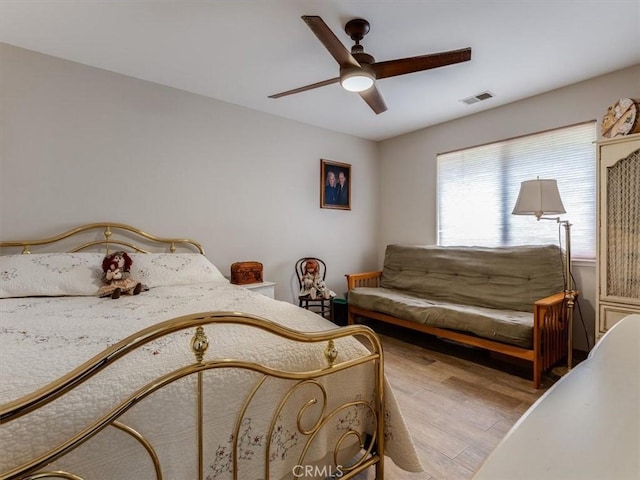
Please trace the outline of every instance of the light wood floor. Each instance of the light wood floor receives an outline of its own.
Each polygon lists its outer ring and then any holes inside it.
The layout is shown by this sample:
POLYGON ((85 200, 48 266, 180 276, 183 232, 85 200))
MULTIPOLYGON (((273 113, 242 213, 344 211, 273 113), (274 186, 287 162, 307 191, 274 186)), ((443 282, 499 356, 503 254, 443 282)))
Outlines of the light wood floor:
MULTIPOLYGON (((423 473, 412 474, 399 469, 387 458, 385 468, 385 479, 390 480, 460 480, 469 479, 482 462, 518 419, 553 383, 552 379, 545 379, 545 388, 538 390, 533 389, 528 367, 517 366, 495 359, 487 352, 448 343, 414 332, 394 330, 391 337, 387 326, 371 322, 369 325, 379 333, 383 344, 386 374, 397 398, 425 469, 423 473)), ((365 478, 374 478, 371 473, 365 478)))

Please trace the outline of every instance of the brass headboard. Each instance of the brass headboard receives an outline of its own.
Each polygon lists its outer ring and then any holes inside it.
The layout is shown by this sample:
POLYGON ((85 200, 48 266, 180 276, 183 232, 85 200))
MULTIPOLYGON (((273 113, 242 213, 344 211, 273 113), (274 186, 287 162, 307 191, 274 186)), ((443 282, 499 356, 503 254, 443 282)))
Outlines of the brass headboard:
POLYGON ((57 243, 73 237, 86 237, 82 244, 65 247, 65 251, 72 253, 91 249, 96 247, 105 249, 108 255, 111 246, 124 247, 133 251, 143 253, 151 253, 150 248, 163 246, 173 253, 179 248, 204 254, 204 250, 201 244, 190 239, 169 238, 157 237, 132 226, 120 223, 93 223, 78 227, 48 238, 31 240, 5 241, 0 241, 0 252, 4 254, 8 253, 4 249, 21 246, 23 255, 31 253, 31 248, 57 243))

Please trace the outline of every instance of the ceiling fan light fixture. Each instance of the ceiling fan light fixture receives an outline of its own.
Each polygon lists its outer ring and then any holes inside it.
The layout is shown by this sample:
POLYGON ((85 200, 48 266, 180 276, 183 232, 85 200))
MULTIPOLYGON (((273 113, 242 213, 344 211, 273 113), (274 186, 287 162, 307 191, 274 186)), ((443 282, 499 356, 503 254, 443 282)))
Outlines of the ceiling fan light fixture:
POLYGON ((345 90, 352 92, 362 92, 372 87, 375 81, 375 75, 371 72, 364 68, 352 67, 341 69, 340 76, 340 83, 345 90))
MULTIPOLYGON (((373 56, 365 52, 363 47, 360 43, 370 30, 369 22, 361 18, 354 18, 345 24, 345 33, 355 42, 350 51, 346 48, 320 16, 314 15, 303 15, 302 19, 340 67, 340 76, 326 80, 272 95, 268 98, 279 98, 334 84, 339 82, 344 89, 350 92, 356 92, 372 110, 376 114, 380 114, 388 109, 376 85, 378 80, 399 76, 441 67, 471 60, 471 47, 467 48, 417 56, 377 62, 373 56)), ((478 96, 476 102, 492 96, 488 91, 478 96)))

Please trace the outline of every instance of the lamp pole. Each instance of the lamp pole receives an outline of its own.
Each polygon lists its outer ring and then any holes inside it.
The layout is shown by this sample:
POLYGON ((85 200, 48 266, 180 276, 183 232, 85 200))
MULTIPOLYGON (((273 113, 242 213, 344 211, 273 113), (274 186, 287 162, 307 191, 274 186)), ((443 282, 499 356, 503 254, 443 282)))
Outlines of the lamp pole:
POLYGON ((554 220, 559 224, 563 224, 565 231, 565 246, 566 256, 564 268, 565 285, 564 296, 567 306, 567 367, 557 367, 553 369, 554 373, 559 376, 562 376, 572 369, 573 359, 573 323, 576 292, 573 287, 573 279, 571 273, 571 240, 570 229, 572 225, 568 220, 562 220, 558 217, 543 217, 541 212, 535 212, 536 220, 554 220))
POLYGON ((571 273, 571 246, 570 229, 571 225, 568 220, 558 220, 565 228, 566 251, 565 270, 566 283, 565 290, 565 299, 567 302, 568 331, 567 333, 568 337, 567 370, 571 370, 573 362, 572 360, 573 340, 573 326, 574 306, 576 293, 573 287, 573 281, 571 273))

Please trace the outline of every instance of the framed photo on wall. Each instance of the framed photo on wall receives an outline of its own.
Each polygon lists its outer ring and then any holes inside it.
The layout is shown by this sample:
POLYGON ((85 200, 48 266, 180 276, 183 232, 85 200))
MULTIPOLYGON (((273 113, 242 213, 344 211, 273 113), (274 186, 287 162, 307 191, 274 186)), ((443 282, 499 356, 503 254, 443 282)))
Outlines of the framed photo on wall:
POLYGON ((351 209, 350 195, 351 193, 351 165, 344 163, 321 159, 320 186, 320 204, 321 208, 327 208, 347 210, 351 209))

